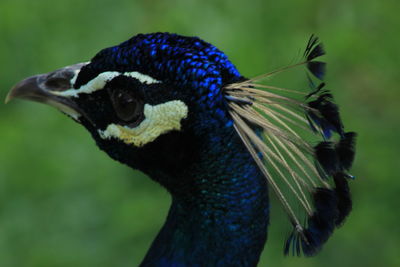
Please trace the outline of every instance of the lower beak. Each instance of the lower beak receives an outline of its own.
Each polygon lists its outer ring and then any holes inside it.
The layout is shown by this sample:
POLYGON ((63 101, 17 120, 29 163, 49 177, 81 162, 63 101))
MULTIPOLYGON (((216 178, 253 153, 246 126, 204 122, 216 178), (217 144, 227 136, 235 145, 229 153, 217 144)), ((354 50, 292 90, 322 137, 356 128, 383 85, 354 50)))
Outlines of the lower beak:
POLYGON ((70 98, 58 95, 55 93, 62 91, 68 90, 73 87, 73 83, 81 68, 88 63, 80 63, 74 65, 68 66, 46 74, 42 74, 29 77, 19 82, 11 89, 6 98, 5 103, 7 103, 15 98, 25 99, 38 102, 44 103, 55 107, 70 116, 76 120, 82 115, 79 108, 74 101, 70 98))

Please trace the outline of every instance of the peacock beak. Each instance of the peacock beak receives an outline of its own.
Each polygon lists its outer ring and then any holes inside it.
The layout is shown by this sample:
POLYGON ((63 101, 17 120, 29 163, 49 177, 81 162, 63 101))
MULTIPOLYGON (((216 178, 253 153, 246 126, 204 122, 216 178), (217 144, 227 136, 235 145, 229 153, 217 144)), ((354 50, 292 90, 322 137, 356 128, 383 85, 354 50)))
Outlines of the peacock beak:
POLYGON ((83 66, 88 63, 81 63, 69 66, 68 66, 49 73, 32 76, 25 79, 16 84, 10 91, 5 100, 5 104, 16 98, 24 99, 47 104, 56 108, 70 116, 74 119, 79 121, 81 114, 80 110, 76 103, 70 98, 58 95, 57 93, 71 89, 78 73, 83 66))

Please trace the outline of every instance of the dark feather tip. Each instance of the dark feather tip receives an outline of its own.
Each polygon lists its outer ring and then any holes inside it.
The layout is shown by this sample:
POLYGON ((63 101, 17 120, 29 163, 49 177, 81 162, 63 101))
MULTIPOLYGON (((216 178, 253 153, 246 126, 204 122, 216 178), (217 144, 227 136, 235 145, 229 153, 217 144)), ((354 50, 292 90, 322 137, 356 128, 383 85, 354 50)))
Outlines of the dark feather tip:
POLYGON ((308 55, 307 57, 307 61, 310 61, 318 57, 322 56, 326 54, 324 50, 323 45, 324 44, 320 43, 318 45, 314 47, 308 55))
POLYGON ((346 132, 348 133, 344 133, 336 147, 336 149, 341 165, 343 169, 348 170, 350 169, 354 160, 355 154, 355 148, 356 138, 357 134, 353 132, 346 132))
POLYGON ((325 55, 325 52, 322 43, 319 43, 319 38, 312 34, 308 42, 304 53, 304 57, 305 57, 307 61, 311 61, 316 58, 321 56, 325 55))
POLYGON ((295 256, 301 256, 302 251, 301 248, 301 233, 295 230, 293 230, 285 242, 284 249, 284 255, 286 256, 290 255, 295 256))
POLYGON ((301 251, 305 256, 312 256, 319 252, 324 244, 329 238, 335 229, 335 225, 338 215, 337 205, 338 205, 336 194, 333 190, 324 188, 317 188, 313 195, 315 210, 312 216, 307 220, 308 227, 301 232, 299 232, 295 228, 286 242, 284 251, 286 255, 289 253, 291 247, 295 255, 301 255, 301 251), (299 246, 300 253, 297 253, 299 246))
POLYGON ((338 215, 337 206, 337 198, 335 192, 332 190, 324 188, 317 188, 317 189, 313 196, 314 200, 315 210, 314 214, 309 218, 308 223, 308 228, 303 232, 307 240, 302 240, 302 248, 304 255, 308 256, 312 256, 319 252, 324 244, 329 238, 332 234, 334 230, 335 226, 335 222, 338 215))
POLYGON ((310 53, 310 52, 314 46, 318 43, 319 40, 318 37, 313 34, 312 34, 309 39, 304 53, 304 57, 307 58, 310 53))
POLYGON ((352 209, 352 202, 350 190, 346 177, 347 175, 342 173, 338 173, 333 176, 335 184, 335 190, 338 202, 337 205, 338 212, 338 216, 336 219, 335 224, 337 227, 341 226, 344 222, 344 221, 350 213, 352 209))
POLYGON ((338 157, 336 151, 332 142, 327 141, 323 141, 316 145, 314 149, 316 158, 318 162, 322 167, 326 173, 330 176, 338 172, 339 170, 339 164, 338 157))
POLYGON ((319 111, 319 114, 314 113, 310 110, 309 113, 313 114, 312 119, 319 118, 319 124, 322 128, 326 127, 331 128, 341 135, 343 135, 343 125, 340 118, 338 106, 332 102, 332 95, 328 91, 324 91, 324 93, 315 100, 308 103, 309 107, 318 111, 319 111))
POLYGON ((307 69, 316 77, 321 80, 323 80, 326 72, 326 64, 325 62, 317 61, 312 61, 307 63, 307 69))

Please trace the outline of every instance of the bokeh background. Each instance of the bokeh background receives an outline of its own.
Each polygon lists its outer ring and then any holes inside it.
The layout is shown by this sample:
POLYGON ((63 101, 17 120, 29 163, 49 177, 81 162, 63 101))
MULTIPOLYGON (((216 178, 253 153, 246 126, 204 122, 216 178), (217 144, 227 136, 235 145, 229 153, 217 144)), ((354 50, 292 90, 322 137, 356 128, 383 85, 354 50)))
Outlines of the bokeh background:
MULTIPOLYGON (((346 127, 359 133, 357 156, 353 172, 358 178, 351 183, 354 197, 354 210, 344 226, 337 231, 318 256, 311 258, 284 257, 282 252, 283 240, 289 230, 284 216, 274 200, 268 241, 259 266, 400 266, 400 191, 399 166, 400 90, 399 86, 400 44, 399 1, 355 0, 250 1, 170 0, 127 1, 105 0, 88 1, 80 0, 0 0, 0 98, 4 98, 14 83, 29 75, 50 71, 63 66, 88 60, 101 49, 121 42, 138 33, 168 31, 186 35, 196 35, 212 43, 224 51, 244 75, 250 77, 293 62, 297 58, 311 33, 316 33, 326 44, 328 68, 327 82, 341 108, 346 127)), ((111 160, 95 146, 94 142, 84 129, 57 111, 44 105, 22 101, 15 101, 8 105, 0 104, 0 267, 137 266, 164 221, 170 202, 168 194, 145 176, 111 160)), ((295 88, 298 78, 285 82, 295 88)))

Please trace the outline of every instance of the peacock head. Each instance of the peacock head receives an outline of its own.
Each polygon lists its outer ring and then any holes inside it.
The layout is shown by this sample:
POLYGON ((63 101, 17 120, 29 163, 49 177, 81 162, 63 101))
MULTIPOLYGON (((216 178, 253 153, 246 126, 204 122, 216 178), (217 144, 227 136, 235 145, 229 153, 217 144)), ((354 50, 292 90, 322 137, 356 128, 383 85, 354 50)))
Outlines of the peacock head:
POLYGON ((168 175, 175 175, 185 167, 196 162, 196 144, 205 143, 208 133, 219 134, 214 130, 232 126, 232 121, 229 117, 228 110, 222 91, 224 85, 243 79, 224 54, 213 46, 195 37, 184 37, 173 34, 157 33, 156 34, 138 35, 116 46, 104 49, 88 62, 70 66, 45 74, 30 77, 17 84, 9 94, 8 100, 15 97, 42 102, 57 108, 88 129, 100 148, 106 152, 113 158, 149 174, 156 171, 168 175))
MULTIPOLYGON (((307 44, 303 60, 296 64, 279 69, 251 79, 244 79, 221 51, 196 37, 185 37, 167 33, 157 33, 136 36, 117 46, 104 49, 88 62, 69 66, 50 73, 34 76, 21 81, 10 91, 7 100, 17 97, 46 103, 59 109, 89 130, 99 147, 115 159, 147 174, 168 189, 172 194, 182 193, 184 200, 195 191, 200 197, 201 207, 206 207, 216 196, 231 204, 231 195, 237 197, 235 204, 252 197, 253 189, 266 195, 267 188, 264 179, 261 183, 257 177, 266 179, 287 212, 294 230, 285 243, 285 253, 312 255, 316 254, 336 228, 340 227, 351 210, 352 204, 347 180, 354 177, 348 174, 354 158, 356 133, 346 132, 341 120, 338 108, 324 82, 315 83, 315 79, 323 81, 325 70, 325 63, 316 59, 326 54, 317 37, 311 36, 307 44), (311 91, 305 92, 257 83, 261 79, 298 66, 306 66, 311 91), (293 207, 302 206, 308 220, 300 218, 293 207), (257 186, 247 186, 248 192, 242 189, 243 184, 249 184, 254 180, 257 186), (213 190, 212 199, 208 190, 203 190, 204 183, 213 190), (294 196, 292 202, 286 195, 286 191, 294 196), (184 179, 188 173, 192 179, 184 179), (239 198, 236 192, 243 193, 239 198), (275 179, 282 179, 278 184, 275 179)), ((258 210, 256 205, 249 205, 249 210, 258 210)), ((266 203, 266 197, 256 203, 266 203)))

